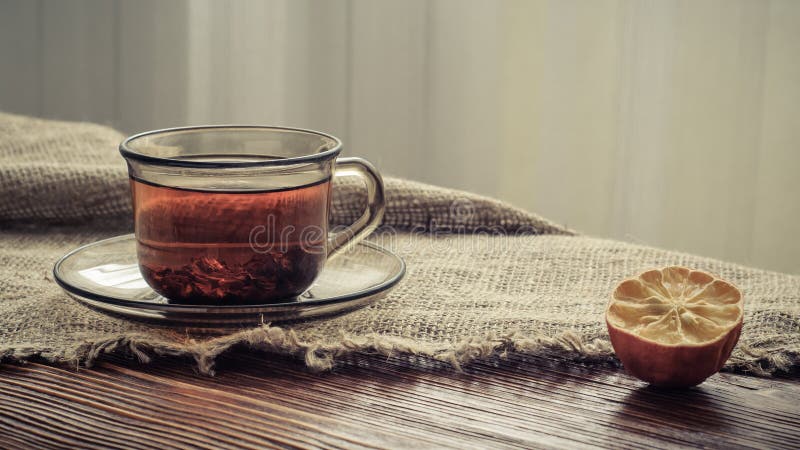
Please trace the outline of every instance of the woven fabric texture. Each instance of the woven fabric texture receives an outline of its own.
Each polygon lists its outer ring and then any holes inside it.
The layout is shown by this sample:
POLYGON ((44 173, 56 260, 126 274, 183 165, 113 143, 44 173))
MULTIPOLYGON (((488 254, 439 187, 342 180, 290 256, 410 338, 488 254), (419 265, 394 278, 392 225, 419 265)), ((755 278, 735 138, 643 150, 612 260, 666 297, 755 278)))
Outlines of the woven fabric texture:
MULTIPOLYGON (((125 164, 116 149, 122 135, 99 125, 48 121, 0 113, 0 362, 41 358, 56 363, 89 364, 109 352, 133 355, 144 363, 155 356, 193 359, 202 373, 212 374, 216 357, 234 347, 258 351, 259 355, 284 354, 301 359, 314 370, 334 368, 337 360, 356 352, 398 357, 421 356, 459 367, 476 359, 501 356, 509 353, 540 354, 583 359, 589 362, 614 361, 602 314, 614 284, 652 266, 681 265, 711 272, 738 285, 745 296, 745 324, 739 344, 726 368, 764 375, 795 369, 800 361, 800 276, 764 271, 707 258, 621 242, 582 236, 540 217, 492 199, 400 179, 386 178, 388 208, 383 230, 393 229, 391 242, 380 231, 370 239, 390 247, 407 261, 408 275, 386 299, 350 314, 303 323, 266 325, 213 336, 195 334, 188 329, 164 327, 108 316, 70 300, 52 280, 51 267, 60 256, 79 245, 130 231, 130 204, 125 164)), ((363 211, 363 193, 357 184, 342 183, 335 186, 332 222, 345 224, 363 211)))

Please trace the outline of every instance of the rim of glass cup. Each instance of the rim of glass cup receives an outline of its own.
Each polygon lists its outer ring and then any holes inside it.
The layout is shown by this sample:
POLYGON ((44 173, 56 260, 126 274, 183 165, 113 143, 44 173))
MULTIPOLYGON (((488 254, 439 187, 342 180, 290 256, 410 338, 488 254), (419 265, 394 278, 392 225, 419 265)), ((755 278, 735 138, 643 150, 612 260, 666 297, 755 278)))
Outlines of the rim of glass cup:
POLYGON ((326 133, 308 129, 289 127, 254 125, 210 125, 175 127, 148 131, 136 134, 126 138, 119 146, 119 150, 123 157, 149 163, 176 167, 195 168, 237 168, 279 166, 322 161, 335 156, 342 151, 342 142, 336 137, 326 133), (260 161, 235 162, 205 161, 190 161, 172 158, 151 156, 135 151, 128 144, 142 137, 157 135, 178 134, 206 130, 218 131, 225 130, 234 131, 238 129, 245 130, 257 130, 283 132, 297 132, 315 135, 333 140, 335 144, 332 148, 322 152, 299 156, 260 161))

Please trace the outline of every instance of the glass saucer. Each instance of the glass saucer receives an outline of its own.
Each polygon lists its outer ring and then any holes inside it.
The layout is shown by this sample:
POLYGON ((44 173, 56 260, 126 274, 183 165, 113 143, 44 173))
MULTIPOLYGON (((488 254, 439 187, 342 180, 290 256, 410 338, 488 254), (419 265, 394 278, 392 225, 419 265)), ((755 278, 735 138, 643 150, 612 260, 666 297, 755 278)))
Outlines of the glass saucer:
POLYGON ((330 315, 360 308, 384 297, 405 275, 405 265, 402 259, 393 253, 373 243, 362 241, 349 251, 327 261, 319 277, 309 290, 299 297, 284 302, 256 305, 227 305, 223 306, 170 304, 168 300, 155 292, 146 284, 138 268, 135 235, 129 234, 95 242, 78 248, 65 255, 54 266, 54 279, 70 296, 96 309, 137 319, 178 323, 190 326, 228 326, 307 319, 330 315))

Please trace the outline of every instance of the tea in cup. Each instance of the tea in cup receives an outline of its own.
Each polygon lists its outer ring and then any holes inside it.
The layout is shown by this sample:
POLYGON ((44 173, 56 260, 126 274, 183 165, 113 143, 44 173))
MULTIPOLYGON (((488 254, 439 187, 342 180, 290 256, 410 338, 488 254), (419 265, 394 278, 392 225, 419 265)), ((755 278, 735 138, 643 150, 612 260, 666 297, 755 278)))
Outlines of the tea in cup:
POLYGON ((253 126, 208 126, 169 129, 138 134, 123 141, 119 148, 128 164, 133 205, 139 267, 146 283, 172 303, 226 305, 259 304, 291 300, 306 291, 318 276, 328 258, 365 237, 379 225, 384 213, 383 183, 379 173, 368 161, 358 158, 338 158, 342 145, 336 137, 310 130, 253 126), (354 224, 336 233, 329 233, 332 178, 339 176, 359 176, 366 182, 368 196, 367 209, 354 224))

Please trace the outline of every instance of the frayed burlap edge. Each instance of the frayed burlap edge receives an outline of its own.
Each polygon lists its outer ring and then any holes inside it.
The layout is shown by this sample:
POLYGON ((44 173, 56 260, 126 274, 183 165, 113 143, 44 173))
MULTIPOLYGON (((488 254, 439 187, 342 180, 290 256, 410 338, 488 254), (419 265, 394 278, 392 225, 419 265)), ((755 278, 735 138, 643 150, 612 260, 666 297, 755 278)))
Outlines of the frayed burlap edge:
MULTIPOLYGON (((199 373, 210 376, 215 375, 215 365, 219 357, 237 347, 244 347, 269 354, 292 357, 304 362, 311 372, 325 372, 333 369, 336 362, 355 355, 376 355, 388 358, 419 357, 447 364, 458 373, 471 363, 515 355, 556 357, 570 361, 618 363, 609 341, 601 339, 587 340, 572 332, 566 332, 557 336, 530 336, 515 332, 504 334, 491 333, 481 337, 472 337, 451 345, 425 343, 411 338, 374 334, 363 336, 341 335, 336 341, 325 344, 313 344, 300 340, 294 330, 268 325, 202 341, 191 339, 184 342, 161 340, 142 334, 127 334, 82 344, 72 354, 58 355, 30 348, 12 348, 0 349, 0 363, 23 363, 30 360, 42 359, 55 364, 69 364, 75 367, 91 367, 98 361, 110 355, 132 356, 142 363, 150 363, 155 358, 186 358, 194 361, 199 373)), ((723 370, 765 376, 800 368, 800 354, 783 349, 772 351, 738 346, 723 370)))

